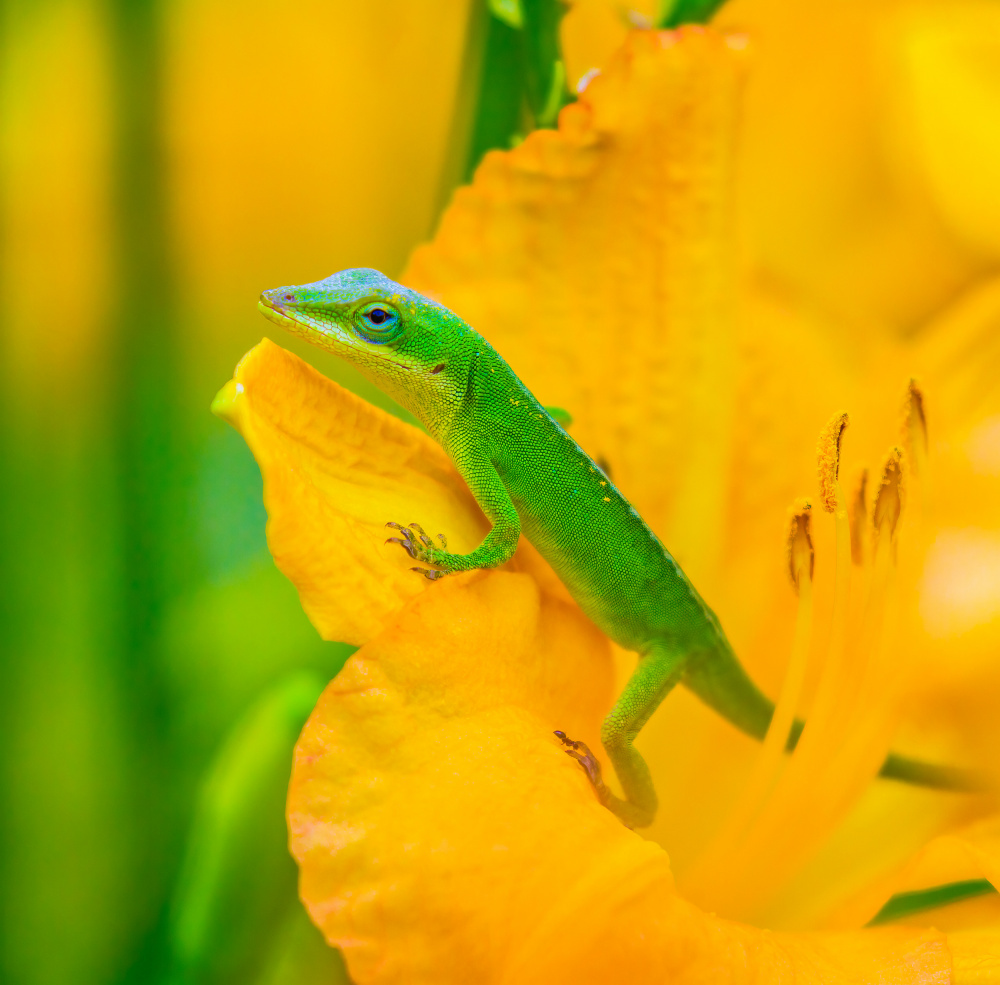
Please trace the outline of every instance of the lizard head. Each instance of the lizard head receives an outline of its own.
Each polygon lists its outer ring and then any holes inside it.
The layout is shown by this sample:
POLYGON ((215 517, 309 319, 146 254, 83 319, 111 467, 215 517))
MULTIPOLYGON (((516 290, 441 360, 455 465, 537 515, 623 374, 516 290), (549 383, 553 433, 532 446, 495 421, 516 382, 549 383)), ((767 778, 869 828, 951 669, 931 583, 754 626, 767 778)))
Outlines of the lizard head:
POLYGON ((447 416, 448 408, 457 406, 464 392, 476 336, 473 330, 449 309, 394 282, 373 268, 347 269, 315 283, 263 291, 258 308, 270 321, 352 363, 371 381, 432 427, 447 416))

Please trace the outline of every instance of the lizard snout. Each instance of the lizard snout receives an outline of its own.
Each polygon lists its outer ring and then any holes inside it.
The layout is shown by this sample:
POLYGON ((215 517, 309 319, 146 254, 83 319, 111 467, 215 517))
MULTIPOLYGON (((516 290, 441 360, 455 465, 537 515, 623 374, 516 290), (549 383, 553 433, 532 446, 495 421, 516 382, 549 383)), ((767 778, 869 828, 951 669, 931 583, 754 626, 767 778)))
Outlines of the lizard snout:
POLYGON ((285 288, 277 288, 263 291, 260 296, 260 303, 267 307, 282 311, 287 304, 293 303, 296 299, 295 294, 291 291, 285 288))

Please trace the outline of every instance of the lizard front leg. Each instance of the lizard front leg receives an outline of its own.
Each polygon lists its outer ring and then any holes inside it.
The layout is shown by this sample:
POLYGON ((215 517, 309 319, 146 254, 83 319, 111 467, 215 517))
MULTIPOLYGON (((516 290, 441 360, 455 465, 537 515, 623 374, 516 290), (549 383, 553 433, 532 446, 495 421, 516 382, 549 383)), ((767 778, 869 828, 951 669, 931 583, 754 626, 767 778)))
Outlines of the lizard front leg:
POLYGON ((514 555, 520 535, 520 519, 496 468, 488 458, 476 456, 456 463, 481 509, 492 524, 492 528, 480 544, 467 555, 449 553, 444 535, 438 534, 441 547, 437 546, 418 523, 411 523, 405 526, 391 521, 386 525, 401 532, 402 537, 389 537, 386 542, 398 544, 408 552, 410 557, 435 568, 416 567, 412 569, 433 581, 448 574, 485 568, 495 568, 505 563, 514 555))

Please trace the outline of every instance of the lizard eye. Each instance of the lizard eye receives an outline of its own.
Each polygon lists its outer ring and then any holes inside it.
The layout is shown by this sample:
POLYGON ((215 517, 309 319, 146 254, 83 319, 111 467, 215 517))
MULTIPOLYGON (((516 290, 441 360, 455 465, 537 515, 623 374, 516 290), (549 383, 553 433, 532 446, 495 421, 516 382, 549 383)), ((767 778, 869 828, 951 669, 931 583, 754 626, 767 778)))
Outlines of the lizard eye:
POLYGON ((383 302, 367 305, 359 310, 355 317, 355 323, 358 333, 367 341, 379 344, 385 344, 397 338, 402 333, 402 325, 400 317, 396 310, 383 302))

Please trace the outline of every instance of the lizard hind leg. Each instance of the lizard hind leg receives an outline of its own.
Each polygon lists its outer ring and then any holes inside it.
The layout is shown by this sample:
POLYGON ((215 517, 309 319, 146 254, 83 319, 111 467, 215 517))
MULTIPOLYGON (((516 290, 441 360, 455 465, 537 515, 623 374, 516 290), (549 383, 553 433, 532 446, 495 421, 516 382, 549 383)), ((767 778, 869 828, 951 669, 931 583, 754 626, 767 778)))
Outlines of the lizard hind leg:
POLYGON ((662 701, 680 679, 688 653, 663 646, 655 646, 641 658, 637 667, 602 726, 601 739, 625 796, 620 798, 608 788, 601 777, 599 764, 584 744, 567 739, 563 733, 555 733, 566 747, 566 753, 578 761, 587 773, 601 803, 614 813, 630 828, 646 827, 654 821, 658 802, 650 771, 645 761, 633 744, 638 734, 662 701))

